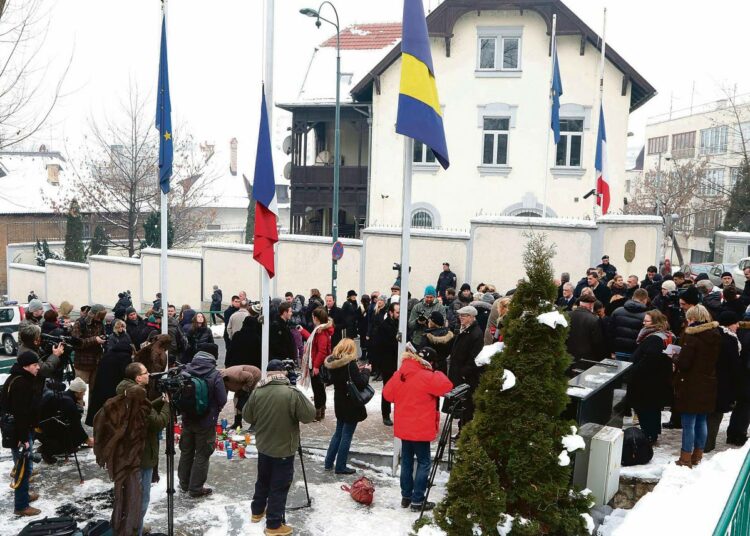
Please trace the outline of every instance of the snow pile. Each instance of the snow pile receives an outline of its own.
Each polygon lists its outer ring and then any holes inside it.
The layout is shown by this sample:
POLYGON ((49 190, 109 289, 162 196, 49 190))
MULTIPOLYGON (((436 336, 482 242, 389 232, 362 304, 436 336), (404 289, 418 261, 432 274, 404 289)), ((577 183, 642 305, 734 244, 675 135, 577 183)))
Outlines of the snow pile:
POLYGON ((597 536, 611 536, 621 525, 625 520, 630 510, 618 508, 616 509, 606 516, 597 531, 597 536))
POLYGON ((594 390, 591 388, 575 386, 571 386, 573 387, 568 387, 566 392, 570 396, 578 397, 579 398, 583 398, 590 394, 594 390))
POLYGON ((416 536, 446 536, 446 534, 443 530, 438 527, 434 525, 426 525, 422 526, 416 534, 416 536))
POLYGON ((571 426, 571 434, 564 436, 561 441, 564 447, 568 452, 572 452, 578 449, 585 450, 585 443, 584 438, 577 434, 577 429, 575 426, 571 426))
POLYGON ((505 391, 513 388, 516 384, 516 378, 512 371, 508 370, 509 369, 504 369, 503 378, 503 383, 500 391, 505 391))
POLYGON ((564 467, 569 465, 571 461, 567 450, 562 450, 558 457, 559 461, 558 462, 559 465, 564 467))
POLYGON ((490 345, 486 345, 475 358, 475 362, 476 366, 480 367, 485 366, 490 364, 492 357, 499 353, 503 350, 504 344, 503 342, 497 342, 490 345))
POLYGON ((662 478, 652 492, 644 496, 635 506, 615 530, 609 531, 609 523, 598 533, 602 536, 627 536, 633 534, 669 534, 696 535, 711 534, 722 512, 741 467, 750 449, 750 442, 745 447, 717 453, 710 459, 704 461, 692 470, 671 464, 664 470, 662 478), (678 512, 689 512, 691 515, 679 515, 678 512))
POLYGON ((584 519, 586 523, 586 528, 589 533, 590 534, 594 534, 593 533, 595 526, 594 521, 590 514, 586 513, 581 513, 583 514, 580 514, 584 519))
POLYGON ((560 325, 567 328, 568 323, 564 316, 558 311, 554 310, 537 316, 537 321, 548 326, 553 329, 560 325))

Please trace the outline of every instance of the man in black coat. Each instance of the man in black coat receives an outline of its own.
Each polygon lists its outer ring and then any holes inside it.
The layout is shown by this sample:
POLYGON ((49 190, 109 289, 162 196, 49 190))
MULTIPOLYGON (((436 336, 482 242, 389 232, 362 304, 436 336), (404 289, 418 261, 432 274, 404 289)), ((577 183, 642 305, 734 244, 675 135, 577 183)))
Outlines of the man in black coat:
POLYGON ((283 360, 288 359, 296 360, 297 355, 296 348, 290 329, 289 322, 292 315, 291 303, 285 301, 280 304, 278 309, 279 315, 272 323, 270 327, 270 347, 269 345, 270 358, 283 360))
POLYGON ((443 301, 445 304, 446 296, 445 292, 449 288, 456 288, 457 280, 456 274, 451 271, 449 262, 444 262, 442 266, 443 268, 441 273, 439 274, 436 287, 437 294, 443 301))
POLYGON ((233 295, 231 299, 231 304, 224 312, 223 318, 224 322, 224 331, 223 336, 225 343, 226 351, 228 352, 231 346, 231 339, 227 330, 227 326, 232 315, 240 309, 241 303, 240 297, 237 295, 233 295))
POLYGON ((573 286, 569 281, 561 285, 562 290, 562 294, 556 303, 557 306, 562 308, 566 311, 572 311, 574 304, 575 306, 576 299, 573 294, 573 286))
POLYGON ((471 389, 467 397, 462 415, 459 421, 459 429, 472 420, 474 411, 473 395, 479 383, 480 369, 476 366, 475 359, 484 346, 484 333, 476 321, 477 311, 474 306, 466 306, 457 311, 460 326, 459 331, 454 339, 453 347, 451 353, 449 369, 449 378, 455 387, 466 382, 471 389))
POLYGON ((260 369, 262 366, 262 340, 261 325, 258 320, 259 316, 257 311, 251 307, 249 315, 245 317, 241 329, 235 333, 232 339, 232 346, 226 354, 224 367, 227 368, 231 366, 244 365, 251 365, 260 369))
POLYGON ((597 300, 604 304, 609 304, 611 297, 611 292, 604 281, 600 281, 596 272, 591 270, 587 276, 587 283, 594 293, 597 300))
POLYGON ((640 282, 641 288, 647 289, 654 284, 662 281, 662 277, 658 274, 658 270, 656 266, 649 266, 647 270, 646 278, 640 282))
POLYGON ((744 268, 743 272, 745 279, 745 281, 741 298, 745 306, 750 306, 750 265, 749 267, 744 268))
MULTIPOLYGON (((387 317, 377 328, 374 335, 372 343, 372 353, 376 356, 383 381, 384 386, 391 378, 398 368, 398 326, 400 314, 400 304, 397 302, 392 302, 388 307, 387 317)), ((381 410, 384 425, 389 426, 393 425, 391 418, 391 404, 382 397, 381 410)))
POLYGON ((601 361, 606 355, 604 337, 599 319, 593 312, 593 308, 596 298, 590 294, 586 293, 581 296, 578 307, 570 313, 570 329, 566 343, 568 352, 577 360, 601 361))
POLYGON ((632 300, 626 301, 624 305, 613 312, 609 325, 609 340, 611 344, 611 351, 619 359, 630 361, 637 346, 637 337, 643 327, 643 321, 647 311, 648 293, 645 289, 638 289, 634 294, 632 300))
POLYGON ((617 272, 616 267, 609 262, 609 256, 605 254, 602 258, 602 262, 597 267, 597 269, 601 268, 605 274, 605 279, 604 283, 605 283, 613 279, 617 272))
POLYGON ((744 446, 747 440, 748 427, 750 426, 750 320, 739 321, 737 335, 742 347, 740 354, 740 359, 743 373, 738 379, 737 401, 731 415, 730 421, 727 430, 727 443, 738 446, 744 446))
POLYGON ((353 290, 349 290, 347 293, 347 298, 341 309, 342 334, 344 337, 353 339, 357 337, 358 331, 358 312, 357 293, 353 290))
POLYGON ((210 310, 212 311, 210 314, 212 323, 215 324, 217 315, 220 319, 224 320, 221 314, 214 313, 213 311, 221 311, 223 296, 222 290, 217 285, 213 285, 213 291, 211 299, 210 310))
MULTIPOLYGON (((61 384, 61 391, 48 390, 44 393, 40 413, 40 427, 42 431, 40 452, 47 463, 56 463, 55 455, 63 454, 67 455, 76 451, 81 444, 86 443, 89 447, 93 447, 93 439, 89 438, 81 423, 81 419, 84 405, 84 398, 87 388, 86 384, 79 378, 75 378, 66 391, 61 384)), ((99 386, 100 382, 95 385, 99 386)))
POLYGON ((344 329, 341 309, 336 304, 332 294, 326 294, 325 299, 325 306, 328 317, 332 320, 334 327, 334 331, 331 343, 333 349, 342 338, 344 329))

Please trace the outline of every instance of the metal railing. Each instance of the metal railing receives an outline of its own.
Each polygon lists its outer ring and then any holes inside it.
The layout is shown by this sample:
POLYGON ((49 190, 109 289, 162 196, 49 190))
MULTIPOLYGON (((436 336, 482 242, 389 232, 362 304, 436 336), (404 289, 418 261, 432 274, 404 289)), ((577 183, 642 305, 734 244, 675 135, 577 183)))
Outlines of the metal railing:
POLYGON ((721 516, 713 532, 713 536, 746 536, 750 531, 750 452, 748 452, 721 516))

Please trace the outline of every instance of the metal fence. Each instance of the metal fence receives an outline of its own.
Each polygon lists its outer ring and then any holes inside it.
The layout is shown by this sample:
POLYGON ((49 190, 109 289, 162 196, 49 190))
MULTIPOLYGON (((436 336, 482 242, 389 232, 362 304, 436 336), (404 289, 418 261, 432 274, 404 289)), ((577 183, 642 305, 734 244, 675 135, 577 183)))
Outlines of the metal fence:
POLYGON ((713 536, 747 536, 750 532, 750 452, 748 452, 725 507, 713 533, 713 536))

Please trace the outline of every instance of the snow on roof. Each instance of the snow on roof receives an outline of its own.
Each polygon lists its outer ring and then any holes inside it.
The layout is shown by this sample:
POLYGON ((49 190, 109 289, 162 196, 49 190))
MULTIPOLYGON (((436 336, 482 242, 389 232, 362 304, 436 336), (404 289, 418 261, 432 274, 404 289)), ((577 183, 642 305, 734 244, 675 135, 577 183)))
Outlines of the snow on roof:
POLYGON ((0 176, 0 214, 14 214, 53 213, 52 209, 43 201, 43 197, 56 198, 61 190, 59 185, 51 184, 48 180, 48 166, 53 165, 59 166, 59 178, 60 184, 64 183, 67 164, 65 159, 59 152, 19 151, 0 151, 0 164, 4 172, 0 176))
MULTIPOLYGON (((393 45, 401 39, 401 22, 391 22, 389 23, 380 23, 358 24, 345 28, 340 34, 340 46, 342 50, 379 50, 393 45)), ((322 43, 319 47, 336 47, 336 36, 334 35, 322 43)))

